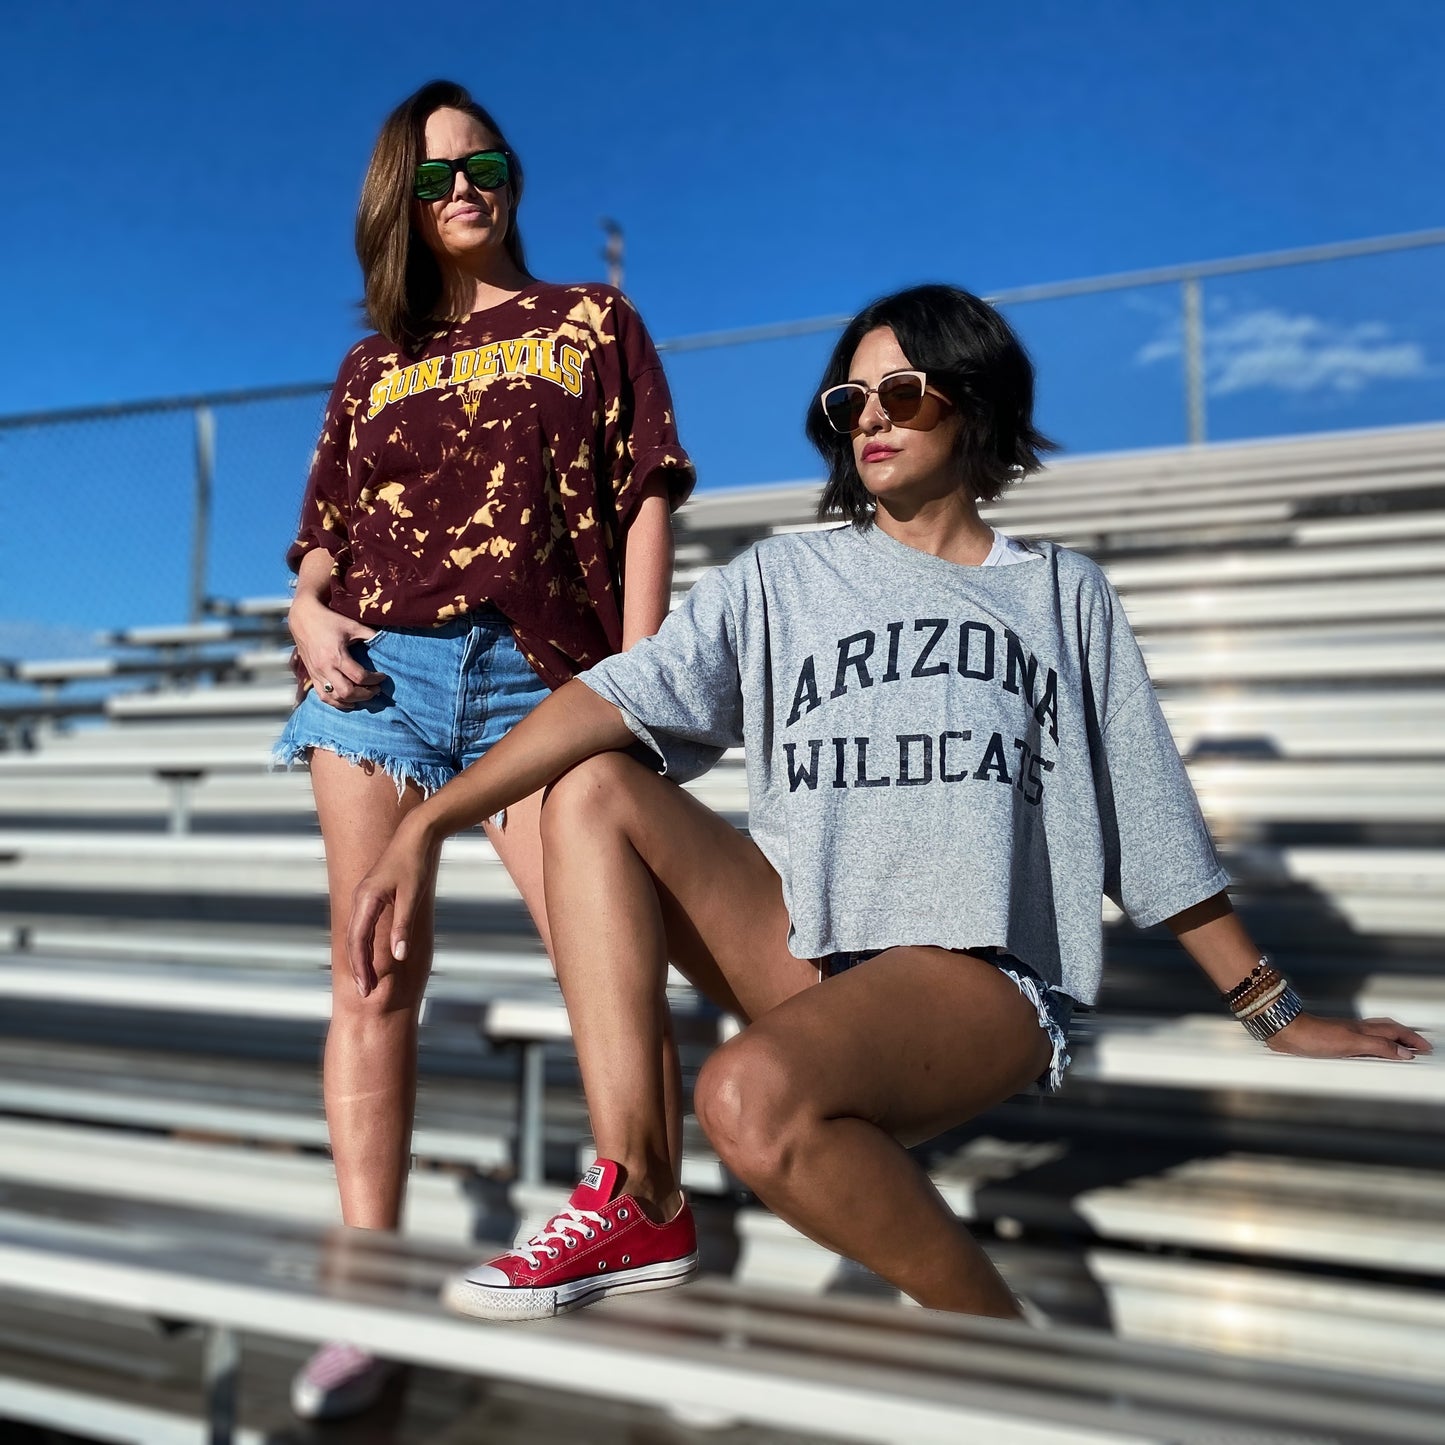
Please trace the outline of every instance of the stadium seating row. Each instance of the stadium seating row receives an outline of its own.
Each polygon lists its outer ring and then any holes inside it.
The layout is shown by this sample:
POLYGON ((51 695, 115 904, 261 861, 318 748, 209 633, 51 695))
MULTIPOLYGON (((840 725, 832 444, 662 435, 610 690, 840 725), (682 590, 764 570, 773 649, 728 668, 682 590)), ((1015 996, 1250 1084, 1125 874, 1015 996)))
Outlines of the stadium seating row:
MULTIPOLYGON (((267 743, 290 700, 278 599, 251 599, 208 628, 129 632, 95 727, 70 724, 65 669, 33 668, 31 712, 0 764, 0 1130, 0 1186, 21 1235, 35 1212, 172 1205, 242 1211, 253 1242, 270 1218, 304 1230, 335 1219, 314 1060, 326 1007, 323 875, 304 775, 262 775, 267 743)), ((1396 1014, 1444 1027, 1445 863, 1445 618, 1436 581, 1445 550, 1444 428, 1062 463, 1024 485, 996 514, 1006 530, 1085 542, 1107 566, 1141 634, 1164 706, 1235 875, 1238 904, 1318 1008, 1396 1014)), ((1318 1064, 1275 1057, 1238 1034, 1164 939, 1131 935, 1107 909, 1110 970, 1103 1011, 1082 1021, 1069 1085, 1060 1099, 1018 1099, 928 1154, 935 1182, 1006 1267, 1064 1317, 1151 1339, 1303 1363, 1320 1360, 1427 1386, 1445 1338, 1439 1305, 1445 1160, 1436 1142, 1445 1088, 1442 1064, 1318 1064)), ((419 1249, 497 1235, 551 1203, 587 1140, 560 1003, 491 849, 471 836, 449 844, 439 897, 443 937, 425 1025, 409 1235, 419 1249)), ((714 1256, 741 1286, 877 1292, 879 1286, 801 1239, 740 1192, 690 1126, 685 1183, 709 1204, 714 1256)), ((808 525, 814 487, 703 495, 680 514, 682 582, 767 530, 808 525)), ((741 825, 747 810, 738 755, 697 785, 698 795, 741 825)), ((690 1075, 720 1024, 673 979, 676 1007, 699 1022, 685 1055, 690 1075)))

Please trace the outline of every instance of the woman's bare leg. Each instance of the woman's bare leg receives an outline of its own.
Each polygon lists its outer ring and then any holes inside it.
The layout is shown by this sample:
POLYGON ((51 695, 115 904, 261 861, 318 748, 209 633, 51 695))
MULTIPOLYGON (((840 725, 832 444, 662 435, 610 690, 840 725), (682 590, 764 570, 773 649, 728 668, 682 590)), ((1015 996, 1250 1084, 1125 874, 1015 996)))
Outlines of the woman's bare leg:
POLYGON ((543 856, 540 832, 540 820, 543 794, 537 793, 506 809, 504 826, 500 827, 490 820, 483 824, 484 831, 526 905, 549 957, 552 953, 550 930, 546 914, 543 881, 543 856))
POLYGON ((617 753, 584 763, 554 786, 543 817, 549 915, 599 1152, 625 1167, 629 1190, 657 1213, 669 1212, 677 1183, 665 1153, 655 1048, 661 1023, 658 988, 668 953, 708 996, 754 1024, 712 1056, 699 1079, 694 1105, 725 1162, 785 1218, 809 1236, 863 1263, 927 1306, 1012 1317, 1018 1313, 1007 1287, 897 1138, 920 1139, 957 1124, 1029 1083, 1047 1064, 1050 1048, 1031 1007, 991 964, 934 949, 896 950, 819 988, 815 968, 786 951, 787 920, 778 878, 754 844, 680 790, 617 753))
MULTIPOLYGON (((384 849, 402 818, 421 800, 420 790, 408 785, 398 800, 395 782, 378 768, 352 764, 325 750, 314 749, 311 758, 311 777, 326 851, 331 912, 333 1001, 323 1063, 323 1092, 344 1222, 353 1227, 395 1229, 400 1221, 409 1169, 416 1094, 418 1020, 434 947, 432 909, 420 920, 406 964, 394 965, 385 946, 377 949, 378 988, 366 999, 358 998, 344 953, 352 891, 384 849)), ((543 888, 543 859, 540 832, 541 794, 509 807, 505 826, 484 825, 489 838, 522 897, 546 947, 551 952, 543 888)), ((661 1052, 676 1161, 681 1157, 681 1086, 676 1049, 670 1029, 661 1052)), ((386 939, 389 915, 379 922, 377 939, 386 939)))
MULTIPOLYGON (((545 901, 543 848, 540 827, 544 793, 538 793, 507 809, 504 825, 498 828, 491 820, 484 824, 485 832, 522 896, 537 927, 547 953, 555 959, 545 901)), ((682 1148, 682 1087, 680 1061, 670 1018, 664 1009, 661 1060, 668 1142, 668 1156, 674 1171, 680 1168, 682 1148)))
MULTIPOLYGON (((409 1167, 416 1094, 418 1021, 433 952, 433 908, 429 903, 418 923, 407 962, 395 965, 386 948, 377 948, 378 987, 364 1000, 357 995, 344 951, 352 891, 389 842, 402 818, 422 800, 418 789, 408 784, 398 799, 395 782, 378 768, 352 764, 326 750, 314 749, 311 758, 311 776, 326 852, 331 910, 333 1002, 323 1064, 323 1091, 344 1221, 354 1227, 394 1229, 399 1225, 409 1167)), ((542 885, 542 853, 539 829, 540 794, 509 809, 504 830, 487 825, 488 834, 548 947, 549 943, 542 885)), ((378 939, 385 939, 389 914, 379 925, 378 939)))
POLYGON ((680 1149, 668 1141, 668 1094, 658 1060, 667 1016, 663 992, 668 956, 716 1002, 743 1017, 765 1010, 816 976, 816 970, 786 951, 787 924, 778 878, 754 844, 680 790, 619 753, 593 758, 554 784, 543 811, 547 901, 559 977, 567 1002, 598 1153, 624 1167, 628 1191, 656 1215, 669 1214, 675 1202, 680 1149))
POLYGON ((1010 1318, 1019 1313, 1012 1294, 903 1144, 929 1139, 1001 1102, 1037 1078, 1048 1065, 1052 1047, 1031 1005, 1003 973, 987 961, 935 948, 896 948, 781 1004, 711 1056, 695 1089, 695 1109, 721 1158, 773 1211, 819 1243, 859 1262, 924 1306, 1010 1318))
MULTIPOLYGON (((379 768, 353 764, 324 749, 311 751, 310 772, 326 854, 331 917, 332 1011, 323 1060, 323 1094, 344 1222, 352 1227, 394 1229, 399 1223, 409 1162, 416 1087, 417 1023, 432 953, 432 908, 420 911, 411 952, 404 965, 393 964, 385 948, 377 949, 378 986, 368 998, 360 999, 347 962, 345 942, 353 890, 388 844, 402 818, 422 800, 419 790, 408 784, 399 799, 395 782, 379 768)), ((389 912, 379 925, 378 939, 388 938, 389 912)))

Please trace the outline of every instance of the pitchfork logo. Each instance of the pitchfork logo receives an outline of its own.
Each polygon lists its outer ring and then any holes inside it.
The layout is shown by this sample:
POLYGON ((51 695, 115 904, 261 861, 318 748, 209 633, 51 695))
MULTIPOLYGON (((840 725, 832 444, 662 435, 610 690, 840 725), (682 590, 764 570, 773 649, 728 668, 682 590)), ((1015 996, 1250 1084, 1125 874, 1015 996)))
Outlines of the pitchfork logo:
POLYGON ((462 397, 462 404, 469 426, 474 423, 480 407, 481 399, 480 395, 468 393, 462 397))

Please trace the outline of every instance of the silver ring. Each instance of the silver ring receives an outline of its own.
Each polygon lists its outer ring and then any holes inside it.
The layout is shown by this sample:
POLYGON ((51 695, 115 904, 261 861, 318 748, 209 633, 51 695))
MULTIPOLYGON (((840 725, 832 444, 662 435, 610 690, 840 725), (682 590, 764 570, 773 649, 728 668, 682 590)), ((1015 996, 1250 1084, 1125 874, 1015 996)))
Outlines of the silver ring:
POLYGON ((328 682, 323 682, 322 687, 323 691, 329 694, 335 691, 332 682, 326 681, 328 682))

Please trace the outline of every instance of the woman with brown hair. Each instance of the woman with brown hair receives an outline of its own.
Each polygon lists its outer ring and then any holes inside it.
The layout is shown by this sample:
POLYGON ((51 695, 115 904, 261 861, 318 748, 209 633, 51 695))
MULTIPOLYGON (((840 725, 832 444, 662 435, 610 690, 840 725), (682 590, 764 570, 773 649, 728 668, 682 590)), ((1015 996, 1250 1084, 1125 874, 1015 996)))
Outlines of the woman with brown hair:
MULTIPOLYGON (((302 696, 276 748, 280 763, 307 757, 326 853, 333 936, 333 1010, 324 1056, 324 1098, 345 1223, 362 1228, 396 1228, 401 1215, 415 1102, 418 1016, 433 943, 431 907, 411 938, 410 968, 363 993, 353 986, 344 948, 353 891, 415 806, 488 750, 556 686, 656 629, 668 610, 672 560, 671 510, 691 491, 693 469, 677 440, 668 388, 654 347, 632 305, 613 287, 540 283, 529 273, 516 220, 523 170, 494 119, 459 86, 439 80, 421 88, 386 119, 365 179, 355 230, 372 333, 347 353, 331 396, 288 561, 298 578, 289 617, 302 696)), ((325 1346, 298 1376, 293 1403, 308 1418, 332 1418, 366 1407, 384 1386, 391 1367, 357 1349, 325 1346)), ((551 951, 542 891, 539 794, 517 801, 482 824, 551 951)), ((662 1067, 676 1078, 675 1050, 668 1041, 662 1067)))

